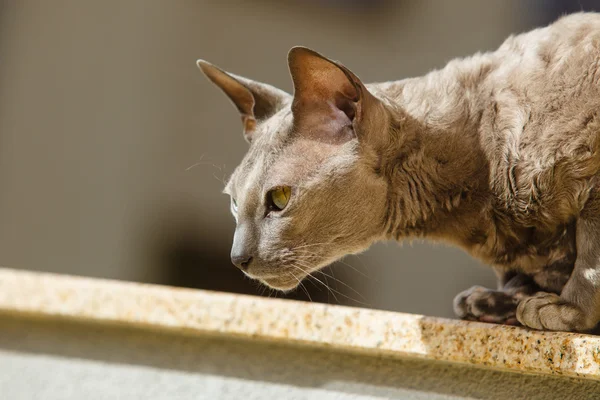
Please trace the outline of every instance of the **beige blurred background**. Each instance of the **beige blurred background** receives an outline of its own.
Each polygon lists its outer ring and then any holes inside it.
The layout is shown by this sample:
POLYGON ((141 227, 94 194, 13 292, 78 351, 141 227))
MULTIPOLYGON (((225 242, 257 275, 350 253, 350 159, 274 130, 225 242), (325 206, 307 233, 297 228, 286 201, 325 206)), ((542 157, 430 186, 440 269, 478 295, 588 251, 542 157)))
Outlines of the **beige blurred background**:
MULTIPOLYGON (((421 74, 443 65, 452 58, 496 48, 507 35, 549 22, 562 12, 570 10, 568 1, 488 1, 466 0, 440 1, 302 1, 114 0, 92 1, 62 0, 0 0, 0 266, 258 294, 263 290, 243 276, 229 263, 229 248, 234 227, 227 198, 221 194, 223 183, 246 151, 236 110, 198 71, 194 61, 201 57, 233 72, 292 91, 285 59, 290 46, 305 45, 344 63, 366 82, 392 80, 421 74)), ((451 300, 456 293, 474 284, 495 285, 492 273, 458 249, 416 243, 412 245, 380 244, 358 257, 350 257, 328 271, 345 284, 328 279, 334 293, 307 283, 312 300, 452 317, 451 300)), ((287 297, 307 299, 302 292, 287 297)), ((576 8, 594 6, 580 1, 576 8)), ((268 291, 262 295, 283 296, 268 291)))

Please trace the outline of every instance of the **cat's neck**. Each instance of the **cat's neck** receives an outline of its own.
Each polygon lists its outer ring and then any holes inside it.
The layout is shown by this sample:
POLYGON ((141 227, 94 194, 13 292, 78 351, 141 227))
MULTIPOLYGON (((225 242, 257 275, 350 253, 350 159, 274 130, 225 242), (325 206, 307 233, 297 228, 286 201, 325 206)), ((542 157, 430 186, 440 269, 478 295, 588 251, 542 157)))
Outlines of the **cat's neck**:
POLYGON ((455 129, 466 121, 478 117, 477 113, 483 108, 482 102, 489 98, 489 93, 485 93, 487 79, 498 64, 494 53, 485 53, 466 58, 453 60, 440 70, 435 70, 421 77, 411 78, 398 81, 373 84, 368 88, 390 105, 400 107, 403 112, 419 122, 424 126, 436 131, 443 130, 455 129))
POLYGON ((391 139, 382 152, 385 166, 382 170, 388 180, 388 220, 385 228, 387 237, 398 239, 417 236, 456 240, 471 223, 473 219, 489 201, 489 178, 487 158, 481 146, 479 122, 489 98, 489 91, 486 87, 487 76, 494 70, 492 56, 480 55, 467 59, 454 61, 442 70, 429 73, 425 76, 396 82, 373 85, 370 89, 388 105, 396 129, 392 129, 391 139))

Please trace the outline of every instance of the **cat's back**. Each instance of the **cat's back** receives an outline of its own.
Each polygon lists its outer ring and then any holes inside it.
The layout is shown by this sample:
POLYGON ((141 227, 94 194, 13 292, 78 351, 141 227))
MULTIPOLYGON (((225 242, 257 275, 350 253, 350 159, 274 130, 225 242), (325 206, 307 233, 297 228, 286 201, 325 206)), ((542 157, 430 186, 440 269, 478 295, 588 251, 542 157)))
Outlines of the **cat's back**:
POLYGON ((555 113, 574 103, 591 109, 600 104, 600 100, 597 96, 600 92, 600 13, 578 13, 561 18, 549 26, 508 38, 495 53, 498 68, 491 74, 490 81, 493 91, 510 92, 515 96, 521 106, 532 112, 555 113))
POLYGON ((578 13, 561 18, 552 25, 508 38, 494 54, 498 66, 488 79, 489 101, 482 119, 482 136, 490 158, 493 179, 492 186, 506 208, 510 209, 515 217, 529 223, 543 215, 547 219, 540 224, 547 226, 565 222, 580 209, 590 177, 599 174, 600 170, 600 13, 578 13))

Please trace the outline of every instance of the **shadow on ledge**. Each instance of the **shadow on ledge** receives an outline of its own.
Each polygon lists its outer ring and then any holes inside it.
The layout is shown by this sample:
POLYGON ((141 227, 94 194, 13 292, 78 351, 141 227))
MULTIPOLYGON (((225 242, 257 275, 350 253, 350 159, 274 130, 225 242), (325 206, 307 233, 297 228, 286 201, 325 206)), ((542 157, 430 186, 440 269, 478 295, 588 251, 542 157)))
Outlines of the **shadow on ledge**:
POLYGON ((0 334, 0 384, 7 398, 81 399, 106 398, 199 399, 253 399, 276 398, 315 399, 454 399, 463 397, 482 399, 596 399, 600 389, 600 382, 548 376, 539 376, 497 371, 444 363, 371 357, 347 354, 325 349, 314 349, 222 338, 194 337, 105 326, 23 320, 0 316, 3 328, 0 334))

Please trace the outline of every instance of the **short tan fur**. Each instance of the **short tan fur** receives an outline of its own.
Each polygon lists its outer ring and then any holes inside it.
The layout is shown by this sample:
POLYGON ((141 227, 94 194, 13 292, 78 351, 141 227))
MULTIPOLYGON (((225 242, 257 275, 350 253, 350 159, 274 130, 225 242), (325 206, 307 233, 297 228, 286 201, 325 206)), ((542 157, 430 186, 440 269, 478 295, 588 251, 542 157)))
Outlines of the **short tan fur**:
POLYGON ((306 48, 294 47, 287 58, 294 86, 293 94, 221 70, 200 59, 197 65, 230 98, 240 112, 250 149, 226 185, 237 223, 231 259, 249 276, 279 290, 293 290, 307 275, 348 254, 361 252, 378 240, 420 237, 453 243, 494 268, 498 276, 498 289, 474 287, 456 296, 454 310, 464 319, 521 324, 535 329, 583 331, 593 328, 600 320, 600 14, 580 13, 564 17, 550 26, 508 38, 496 51, 453 60, 444 68, 421 77, 366 85, 346 67, 306 48), (270 206, 268 200, 276 188, 290 193, 283 208, 270 206))

